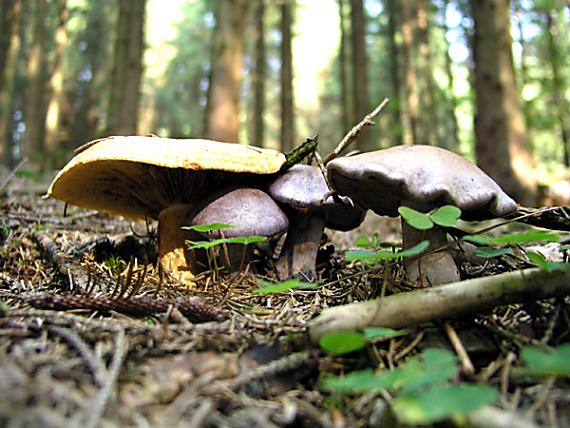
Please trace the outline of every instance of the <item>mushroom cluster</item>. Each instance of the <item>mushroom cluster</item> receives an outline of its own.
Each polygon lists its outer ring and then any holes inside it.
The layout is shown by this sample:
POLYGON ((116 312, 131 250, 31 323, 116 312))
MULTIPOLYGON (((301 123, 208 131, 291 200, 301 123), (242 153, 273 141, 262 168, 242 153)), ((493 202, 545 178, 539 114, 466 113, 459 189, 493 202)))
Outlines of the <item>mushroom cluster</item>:
MULTIPOLYGON (((330 184, 339 194, 349 196, 355 203, 380 215, 396 217, 400 206, 406 206, 421 211, 426 212, 446 204, 454 205, 462 210, 462 220, 482 220, 504 216, 516 210, 517 204, 483 171, 463 157, 447 150, 433 146, 415 145, 406 145, 353 156, 337 158, 327 164, 327 173, 330 184)), ((459 280, 459 273, 450 253, 446 251, 432 252, 447 245, 447 236, 444 229, 436 226, 429 231, 418 231, 402 220, 403 248, 410 248, 423 240, 430 240, 429 254, 406 260, 405 268, 410 281, 433 285, 451 282, 459 280)))
MULTIPOLYGON (((193 230, 184 230, 183 226, 217 223, 229 224, 234 227, 215 231, 209 238, 259 235, 271 238, 287 233, 276 268, 279 279, 296 277, 309 281, 317 279, 316 259, 325 227, 347 231, 360 225, 368 208, 380 215, 397 216, 399 207, 406 206, 425 212, 450 203, 461 209, 464 220, 480 220, 503 216, 515 210, 517 205, 494 181, 476 166, 457 154, 434 146, 409 145, 335 159, 327 164, 327 181, 318 167, 298 164, 284 171, 287 160, 284 154, 274 150, 207 140, 181 140, 153 137, 128 136, 107 138, 93 142, 69 162, 55 177, 48 190, 48 195, 71 204, 137 219, 148 218, 158 219, 159 267, 181 281, 191 284, 196 273, 204 269, 206 263, 185 244, 190 240, 202 240, 204 236, 193 230), (357 205, 347 204, 347 197, 357 205)), ((429 253, 405 261, 409 281, 433 285, 459 280, 459 272, 449 251, 435 251, 448 245, 446 231, 436 226, 428 231, 415 230, 402 221, 403 248, 410 248, 423 240, 430 240, 429 253)), ((245 248, 228 245, 225 262, 230 271, 237 271, 250 261, 252 253, 245 248)))
MULTIPOLYGON (((200 270, 196 257, 186 246, 186 241, 200 239, 196 232, 186 231, 180 228, 190 225, 195 215, 211 218, 214 208, 207 209, 208 203, 221 204, 212 199, 213 194, 219 197, 241 186, 245 186, 262 181, 279 172, 287 160, 285 155, 277 151, 248 146, 205 140, 182 140, 152 137, 127 136, 106 138, 95 142, 74 157, 55 177, 48 190, 48 195, 74 205, 116 214, 135 219, 153 218, 158 220, 159 263, 161 268, 183 282, 191 284, 196 272, 200 270)), ((241 202, 240 210, 244 212, 244 204, 250 208, 250 214, 258 209, 257 202, 241 202)), ((256 199, 258 192, 240 191, 241 196, 256 199)), ((287 221, 281 213, 281 223, 287 221)), ((233 216, 231 223, 235 220, 242 221, 233 216)), ((224 203, 234 197, 228 196, 224 203)))

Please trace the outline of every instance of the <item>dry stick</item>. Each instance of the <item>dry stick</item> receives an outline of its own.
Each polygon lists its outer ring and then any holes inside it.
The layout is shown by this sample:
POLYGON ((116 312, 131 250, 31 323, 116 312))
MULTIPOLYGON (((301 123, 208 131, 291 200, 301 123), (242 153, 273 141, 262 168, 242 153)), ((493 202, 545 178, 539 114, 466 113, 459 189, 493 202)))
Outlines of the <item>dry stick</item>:
POLYGON ((100 423, 107 404, 113 392, 122 365, 126 356, 128 348, 128 342, 124 330, 119 330, 114 343, 115 351, 111 365, 108 371, 108 374, 103 386, 93 398, 89 406, 85 409, 87 413, 87 419, 83 425, 83 428, 96 428, 100 423))
POLYGON ((455 351, 459 358, 463 373, 471 378, 475 373, 475 369, 473 364, 463 344, 456 331, 450 323, 444 321, 443 326, 445 331, 455 351))
POLYGON ((28 159, 25 157, 20 160, 20 161, 8 175, 0 185, 0 191, 1 193, 15 175, 22 167, 27 161, 28 159))
POLYGON ((372 112, 367 115, 356 125, 347 133, 338 145, 332 152, 325 156, 323 162, 325 165, 332 160, 337 157, 351 144, 356 141, 359 134, 365 126, 369 126, 375 123, 371 120, 378 115, 389 101, 386 97, 372 112))
POLYGON ((317 341, 326 333, 337 331, 354 331, 370 326, 379 326, 393 328, 402 328, 426 322, 474 313, 491 309, 497 306, 561 296, 570 294, 570 270, 548 272, 533 268, 463 281, 396 294, 387 297, 325 309, 321 314, 307 324, 312 339, 317 341))

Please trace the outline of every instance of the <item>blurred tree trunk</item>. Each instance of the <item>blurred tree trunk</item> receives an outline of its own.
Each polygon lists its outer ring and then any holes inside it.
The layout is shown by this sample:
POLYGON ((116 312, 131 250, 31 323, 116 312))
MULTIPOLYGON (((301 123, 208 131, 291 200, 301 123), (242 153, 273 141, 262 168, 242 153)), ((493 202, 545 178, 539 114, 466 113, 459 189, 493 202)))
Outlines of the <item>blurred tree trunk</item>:
POLYGON ((53 155, 61 144, 61 119, 64 101, 64 80, 62 59, 68 38, 66 27, 66 23, 68 18, 67 0, 59 0, 58 9, 58 21, 55 33, 54 63, 49 85, 51 92, 45 120, 45 150, 48 154, 53 155))
POLYGON ((246 4, 245 0, 216 0, 214 13, 216 25, 213 37, 209 84, 205 120, 205 133, 207 138, 215 140, 238 143, 239 139, 239 104, 242 74, 243 41, 242 36, 244 24, 246 4))
POLYGON ((390 60, 391 92, 390 106, 392 113, 392 121, 393 145, 399 145, 403 144, 403 130, 401 112, 401 102, 400 95, 401 91, 400 70, 400 48, 397 39, 397 34, 399 26, 398 8, 395 0, 387 0, 385 5, 388 16, 388 25, 390 60))
POLYGON ((20 28, 22 15, 22 0, 15 0, 10 2, 4 2, 2 12, 5 17, 6 28, 1 31, 4 37, 8 38, 7 45, 5 51, 4 67, 0 71, 0 158, 5 165, 9 167, 14 167, 14 160, 12 130, 12 104, 15 91, 15 81, 21 42, 20 28))
POLYGON ((420 90, 421 98, 420 131, 422 143, 435 145, 439 145, 438 136, 439 124, 436 109, 434 102, 434 89, 432 59, 430 43, 430 21, 431 17, 426 6, 426 0, 418 0, 417 5, 417 29, 419 49, 422 63, 421 72, 423 83, 420 90))
POLYGON ((406 98, 406 111, 404 117, 405 129, 404 140, 406 144, 414 144, 419 143, 418 126, 419 100, 416 92, 417 78, 415 66, 413 59, 414 53, 414 34, 416 26, 415 14, 412 13, 410 0, 401 0, 401 13, 402 21, 401 25, 403 37, 403 62, 406 98))
POLYGON ((146 0, 119 0, 119 13, 116 30, 116 37, 114 48, 113 69, 111 75, 111 91, 108 112, 108 133, 120 135, 137 133, 138 114, 140 99, 140 86, 143 69, 142 61, 144 50, 144 28, 146 0))
MULTIPOLYGON (((365 38, 366 27, 365 12, 364 14, 363 0, 351 0, 351 16, 352 38, 352 58, 354 109, 354 123, 361 121, 370 111, 368 97, 368 81, 367 62, 365 38)), ((358 149, 363 152, 373 150, 376 148, 369 129, 365 129, 360 135, 356 144, 358 149)))
POLYGON ((443 38, 445 46, 445 71, 447 78, 447 119, 445 122, 450 130, 446 133, 450 138, 450 140, 445 139, 442 147, 446 148, 453 151, 458 151, 459 147, 459 128, 457 116, 457 101, 454 90, 454 81, 453 62, 450 53, 450 46, 447 37, 449 30, 447 23, 446 12, 449 2, 448 0, 445 0, 441 10, 442 14, 441 18, 444 34, 443 38))
MULTIPOLYGON (((11 36, 11 27, 13 24, 13 11, 16 4, 16 0, 1 0, 0 7, 0 70, 4 70, 6 59, 10 44, 11 36)), ((0 71, 0 90, 2 89, 3 79, 3 73, 0 71)))
POLYGON ((476 154, 478 165, 501 185, 503 189, 520 203, 530 205, 535 204, 536 182, 534 171, 534 163, 530 153, 526 126, 518 95, 511 48, 512 42, 510 33, 509 10, 509 0, 470 0, 474 22, 474 33, 472 44, 474 63, 476 99, 475 134, 476 138, 476 154))
POLYGON ((349 63, 347 47, 348 30, 347 29, 345 9, 345 0, 338 0, 339 11, 340 29, 339 56, 338 60, 340 88, 341 119, 342 132, 345 133, 349 131, 354 124, 354 118, 350 108, 348 72, 349 63))
POLYGON ((253 124, 253 144, 259 147, 263 147, 265 130, 264 123, 265 101, 266 56, 264 31, 265 31, 264 19, 265 17, 265 0, 257 0, 256 9, 254 12, 254 23, 255 51, 254 89, 253 124))
POLYGON ((294 0, 286 0, 280 5, 281 11, 280 29, 281 31, 281 71, 280 75, 281 83, 281 147, 283 151, 288 151, 294 147, 295 135, 294 107, 293 78, 292 51, 292 36, 291 32, 292 22, 292 16, 294 5, 294 0))
POLYGON ((27 66, 27 71, 28 83, 25 96, 26 101, 25 110, 25 122, 26 126, 23 144, 23 155, 29 158, 33 156, 39 158, 43 150, 43 140, 45 136, 45 128, 46 100, 45 96, 47 75, 46 72, 47 65, 46 46, 46 24, 47 4, 46 0, 37 0, 35 3, 35 9, 33 12, 33 30, 32 39, 27 66))
POLYGON ((558 44, 553 13, 554 12, 548 7, 544 12, 547 25, 547 29, 546 33, 549 57, 552 74, 552 90, 558 123, 563 146, 563 157, 565 166, 570 168, 570 125, 568 117, 568 107, 566 99, 564 95, 566 90, 565 80, 562 71, 562 61, 558 44))

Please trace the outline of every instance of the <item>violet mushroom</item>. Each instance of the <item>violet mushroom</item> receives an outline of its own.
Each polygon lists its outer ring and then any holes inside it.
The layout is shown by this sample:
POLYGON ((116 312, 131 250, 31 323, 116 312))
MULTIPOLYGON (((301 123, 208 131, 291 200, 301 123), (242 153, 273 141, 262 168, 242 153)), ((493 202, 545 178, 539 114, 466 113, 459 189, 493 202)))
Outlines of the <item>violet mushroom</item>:
POLYGON ((343 231, 354 229, 363 222, 366 210, 349 205, 342 200, 333 198, 322 174, 319 167, 299 164, 292 167, 273 182, 269 188, 269 194, 279 203, 287 207, 289 219, 289 227, 283 248, 279 259, 276 265, 277 272, 280 279, 285 279, 296 276, 309 281, 314 281, 316 277, 316 262, 317 254, 325 227, 343 231))
MULTIPOLYGON (((274 238, 284 233, 288 226, 288 220, 286 216, 273 199, 262 190, 250 188, 239 188, 223 194, 213 199, 192 218, 191 225, 198 225, 218 223, 229 224, 233 228, 223 228, 210 233, 211 238, 227 238, 260 236, 270 238, 274 238)), ((232 273, 242 270, 245 265, 251 261, 252 254, 251 247, 240 244, 227 244, 228 260, 222 257, 222 265, 227 266, 232 273)))
POLYGON ((213 193, 227 187, 234 187, 278 172, 286 162, 285 155, 277 151, 248 146, 205 140, 181 140, 153 137, 128 136, 107 138, 91 143, 88 148, 76 155, 55 177, 48 190, 48 195, 74 205, 137 219, 151 218, 158 219, 159 260, 161 268, 184 283, 191 284, 197 267, 193 255, 185 246, 185 240, 196 238, 191 232, 182 231, 181 227, 189 224, 191 212, 213 193))
MULTIPOLYGON (((400 206, 406 206, 425 212, 447 204, 455 205, 462 210, 462 220, 482 220, 504 216, 516 210, 517 204, 482 170, 461 156, 450 151, 433 146, 415 145, 406 145, 348 157, 337 158, 327 164, 327 174, 331 185, 339 194, 348 196, 360 206, 371 209, 378 214, 396 217, 400 206)), ((440 251, 406 260, 405 266, 410 282, 436 285, 459 280, 459 272, 449 251, 440 251)), ((423 240, 429 240, 429 252, 447 244, 447 235, 445 229, 437 226, 427 231, 418 231, 402 220, 403 249, 411 248, 423 240)))

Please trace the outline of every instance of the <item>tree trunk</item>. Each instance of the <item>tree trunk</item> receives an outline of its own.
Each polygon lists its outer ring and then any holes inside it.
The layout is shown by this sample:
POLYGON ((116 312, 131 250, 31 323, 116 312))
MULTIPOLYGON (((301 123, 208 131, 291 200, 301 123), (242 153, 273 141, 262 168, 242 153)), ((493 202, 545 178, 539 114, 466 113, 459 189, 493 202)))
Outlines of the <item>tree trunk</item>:
POLYGON ((519 100, 512 58, 508 0, 471 0, 471 8, 475 24, 472 44, 474 63, 476 102, 475 131, 476 141, 476 153, 478 165, 501 185, 505 191, 522 204, 531 205, 535 203, 536 182, 534 174, 534 163, 530 153, 526 126, 519 100))
POLYGON ((552 94, 554 99, 554 103, 563 146, 563 157, 565 166, 570 168, 570 124, 568 121, 568 107, 565 95, 566 87, 561 69, 561 60, 560 51, 557 42, 553 13, 551 9, 547 9, 544 13, 546 19, 547 27, 546 33, 550 63, 552 74, 552 94))
POLYGON ((421 124, 420 129, 422 142, 426 144, 439 145, 438 134, 439 127, 437 114, 434 102, 434 91, 433 72, 430 43, 430 17, 426 5, 426 0, 418 0, 417 5, 417 23, 419 50, 422 62, 421 73, 423 80, 421 95, 421 113, 419 116, 421 124))
POLYGON ((288 151, 294 147, 295 133, 293 84, 292 50, 292 36, 291 32, 292 22, 292 10, 294 6, 294 0, 285 0, 281 6, 281 19, 280 23, 281 35, 281 71, 280 75, 281 83, 281 147, 283 151, 288 151))
POLYGON ((442 9, 442 15, 441 19, 443 24, 445 49, 445 71, 447 78, 448 91, 447 110, 447 120, 445 121, 450 129, 446 134, 446 137, 442 146, 443 147, 453 151, 457 151, 459 147, 459 126, 456 112, 457 110, 457 101, 454 92, 454 82, 453 61, 450 52, 450 48, 447 36, 449 29, 447 23, 446 12, 449 1, 445 0, 442 9), (448 135, 451 140, 446 140, 448 135))
POLYGON ((27 74, 29 81, 26 92, 25 119, 26 128, 23 143, 23 155, 29 158, 33 156, 39 157, 43 150, 43 139, 45 136, 45 114, 46 110, 45 101, 46 80, 47 76, 45 71, 47 67, 46 48, 46 23, 47 4, 46 0, 36 0, 33 22, 33 34, 27 66, 27 74))
MULTIPOLYGON (((368 90, 368 82, 367 61, 365 39, 366 23, 363 4, 363 0, 351 0, 352 36, 353 85, 354 101, 354 124, 363 119, 369 113, 368 90)), ((360 135, 356 144, 358 149, 363 152, 373 150, 376 148, 369 130, 364 130, 360 135)))
POLYGON ((338 64, 339 70, 340 92, 341 116, 342 132, 348 132, 355 123, 353 114, 350 110, 348 72, 349 62, 347 48, 347 44, 348 32, 346 27, 345 2, 344 0, 338 0, 339 11, 340 31, 339 53, 338 64))
POLYGON ((212 55, 205 120, 205 133, 207 138, 227 142, 239 142, 239 104, 242 75, 243 42, 242 37, 246 4, 244 0, 216 0, 214 13, 216 22, 212 46, 212 55))
POLYGON ((4 164, 10 168, 14 166, 13 138, 12 137, 12 103, 15 91, 15 81, 20 49, 21 47, 20 30, 22 10, 22 0, 15 0, 8 4, 9 8, 2 11, 6 18, 7 24, 6 30, 2 29, 2 33, 6 32, 6 34, 9 39, 6 49, 4 67, 0 72, 0 158, 4 164))
POLYGON ((403 132, 401 112, 401 100, 400 95, 401 91, 400 70, 400 50, 397 39, 398 23, 396 0, 386 0, 386 6, 388 17, 388 23, 390 62, 391 90, 391 97, 390 102, 392 114, 392 121, 393 145, 399 145, 403 144, 403 132))
POLYGON ((140 100, 140 85, 143 69, 142 59, 144 50, 144 28, 146 0, 120 0, 115 43, 110 100, 108 112, 108 133, 119 135, 136 134, 137 130, 139 104, 140 100))
POLYGON ((263 147, 264 143, 264 128, 265 94, 266 62, 265 39, 264 35, 265 27, 264 23, 265 11, 265 0, 257 0, 256 9, 254 16, 255 54, 254 88, 253 127, 253 144, 259 147, 263 147))
POLYGON ((68 12, 66 0, 59 0, 58 11, 58 22, 55 34, 54 63, 49 85, 51 92, 45 120, 45 139, 44 143, 45 147, 44 151, 51 155, 55 153, 61 142, 61 119, 64 101, 64 80, 62 59, 68 38, 66 27, 66 23, 68 18, 68 12))
POLYGON ((402 23, 401 25, 403 37, 403 59, 405 83, 406 103, 406 113, 404 117, 405 128, 404 141, 407 144, 413 144, 418 143, 418 117, 419 103, 418 96, 416 92, 417 79, 415 65, 413 59, 414 37, 413 36, 416 25, 414 15, 411 10, 410 0, 401 0, 401 9, 402 23))

